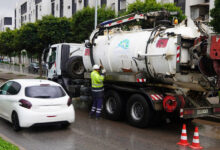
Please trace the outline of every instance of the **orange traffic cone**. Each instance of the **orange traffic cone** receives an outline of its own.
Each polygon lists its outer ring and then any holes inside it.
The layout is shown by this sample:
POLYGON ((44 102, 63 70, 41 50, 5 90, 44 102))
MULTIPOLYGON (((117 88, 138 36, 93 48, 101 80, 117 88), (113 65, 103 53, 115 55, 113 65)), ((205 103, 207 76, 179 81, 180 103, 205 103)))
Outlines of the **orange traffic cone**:
POLYGON ((193 149, 201 149, 204 148, 200 146, 199 137, 198 127, 195 127, 195 130, 192 143, 189 147, 193 149))
POLYGON ((187 135, 186 128, 186 124, 183 124, 182 133, 181 134, 181 138, 179 142, 176 144, 184 146, 188 146, 189 144, 187 140, 187 135))

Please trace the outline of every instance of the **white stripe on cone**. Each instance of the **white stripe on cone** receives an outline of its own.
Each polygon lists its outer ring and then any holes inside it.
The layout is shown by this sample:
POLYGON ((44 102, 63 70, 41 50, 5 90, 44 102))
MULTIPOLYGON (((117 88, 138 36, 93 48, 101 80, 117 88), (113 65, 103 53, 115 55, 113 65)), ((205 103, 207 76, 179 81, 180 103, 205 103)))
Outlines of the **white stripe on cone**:
POLYGON ((197 133, 196 131, 194 134, 195 137, 198 137, 199 135, 198 131, 197 133))
POLYGON ((186 133, 186 130, 184 129, 183 128, 182 133, 186 133))
POLYGON ((199 143, 199 139, 194 139, 193 137, 193 143, 199 143))
POLYGON ((181 136, 182 141, 183 140, 187 140, 187 136, 181 136))

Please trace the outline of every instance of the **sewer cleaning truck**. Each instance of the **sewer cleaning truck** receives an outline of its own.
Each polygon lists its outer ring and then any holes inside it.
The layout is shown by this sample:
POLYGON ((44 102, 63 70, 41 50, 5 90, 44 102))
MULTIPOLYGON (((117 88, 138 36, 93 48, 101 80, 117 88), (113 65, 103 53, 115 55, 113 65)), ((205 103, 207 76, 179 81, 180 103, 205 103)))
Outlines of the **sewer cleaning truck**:
POLYGON ((125 117, 131 125, 142 128, 148 126, 151 122, 165 118, 175 118, 190 119, 220 114, 220 104, 211 104, 207 97, 217 95, 220 84, 220 36, 216 34, 211 34, 206 26, 201 22, 187 19, 178 24, 174 18, 174 23, 167 19, 172 17, 172 14, 166 11, 157 11, 140 14, 132 14, 103 22, 92 33, 89 39, 83 44, 75 44, 62 43, 51 46, 47 60, 50 66, 48 70, 48 79, 58 81, 67 90, 70 95, 79 97, 83 100, 91 100, 91 85, 90 74, 94 64, 102 65, 106 70, 104 85, 105 90, 103 106, 103 112, 106 118, 113 120, 119 120, 125 117), (144 29, 139 26, 145 22, 152 24, 154 28, 148 28, 144 29), (56 57, 53 62, 49 60, 52 55, 52 50, 56 50, 56 57))

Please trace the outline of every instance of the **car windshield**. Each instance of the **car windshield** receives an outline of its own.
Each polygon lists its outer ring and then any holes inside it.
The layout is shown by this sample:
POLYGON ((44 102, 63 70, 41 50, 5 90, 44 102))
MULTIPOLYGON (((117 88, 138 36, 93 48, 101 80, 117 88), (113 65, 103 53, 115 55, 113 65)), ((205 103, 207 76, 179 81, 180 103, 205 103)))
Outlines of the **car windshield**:
POLYGON ((66 95, 62 88, 58 86, 29 86, 31 87, 26 87, 25 90, 25 96, 33 98, 57 98, 62 97, 66 95))

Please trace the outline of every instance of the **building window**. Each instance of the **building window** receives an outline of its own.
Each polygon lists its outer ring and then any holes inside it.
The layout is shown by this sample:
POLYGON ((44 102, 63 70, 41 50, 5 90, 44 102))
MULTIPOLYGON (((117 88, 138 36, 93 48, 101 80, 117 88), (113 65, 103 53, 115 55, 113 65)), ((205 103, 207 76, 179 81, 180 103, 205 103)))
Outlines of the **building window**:
POLYGON ((24 20, 23 21, 23 16, 21 16, 21 24, 23 24, 24 20))
POLYGON ((38 4, 43 1, 41 0, 35 0, 35 4, 38 4))
POLYGON ((75 14, 77 10, 77 7, 76 0, 72 0, 72 14, 75 14))
POLYGON ((35 15, 37 21, 38 19, 38 5, 36 5, 36 17, 35 15))
POLYGON ((21 5, 21 15, 22 15, 27 12, 27 2, 25 2, 25 3, 21 5))
POLYGON ((4 25, 12 25, 12 17, 4 17, 4 25))
POLYGON ((54 17, 55 15, 55 3, 53 1, 51 4, 51 13, 54 17))
POLYGON ((15 8, 15 13, 14 11, 15 15, 14 18, 15 16, 14 21, 14 26, 15 24, 14 28, 16 29, 17 24, 16 24, 17 12, 15 8))
POLYGON ((84 7, 87 7, 88 5, 88 0, 84 0, 84 7))
POLYGON ((183 13, 185 13, 185 2, 186 4, 185 0, 174 0, 174 2, 176 5, 176 6, 180 7, 183 13))
POLYGON ((101 0, 101 6, 108 4, 107 3, 107 1, 105 0, 101 0))
POLYGON ((55 0, 51 0, 51 13, 54 17, 55 15, 55 0))
POLYGON ((31 22, 31 14, 29 14, 29 22, 31 22))
POLYGON ((63 5, 63 0, 60 0, 60 17, 63 17, 63 7, 64 3, 63 5))
POLYGON ((118 0, 118 10, 121 14, 122 13, 126 11, 126 0, 118 0))

